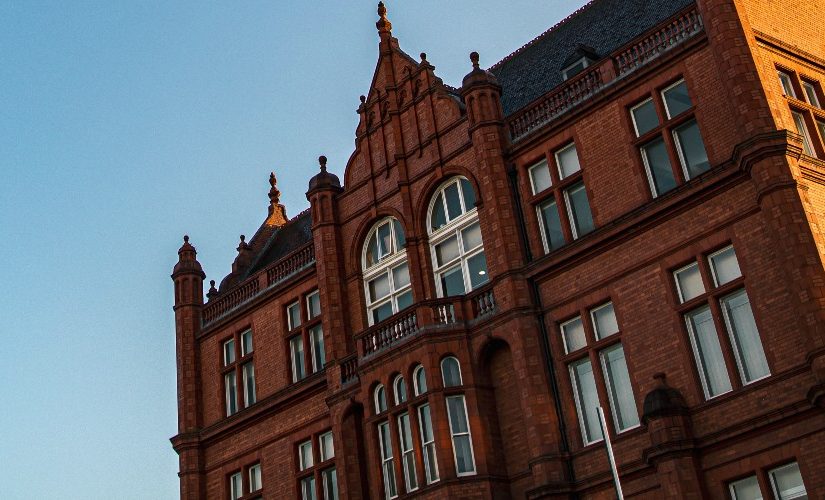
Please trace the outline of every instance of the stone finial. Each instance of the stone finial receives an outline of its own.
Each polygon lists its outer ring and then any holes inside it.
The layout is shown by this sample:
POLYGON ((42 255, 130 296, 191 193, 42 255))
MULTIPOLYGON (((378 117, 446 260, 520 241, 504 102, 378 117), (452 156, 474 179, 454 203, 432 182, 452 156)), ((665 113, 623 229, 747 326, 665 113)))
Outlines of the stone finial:
POLYGON ((426 63, 427 61, 427 56, 425 52, 421 52, 420 54, 420 58, 422 63, 426 63))
POLYGON ((318 159, 320 167, 320 171, 325 173, 327 171, 326 166, 327 162, 327 158, 325 156, 321 155, 318 159))
POLYGON ((215 286, 216 283, 215 280, 210 280, 210 287, 206 295, 209 300, 210 298, 210 300, 218 295, 219 295, 219 293, 215 286))
POLYGON ((240 239, 239 246, 236 248, 239 253, 249 249, 250 247, 248 243, 246 243, 245 239, 245 235, 241 234, 243 235, 240 235, 240 239))
POLYGON ((474 70, 479 68, 479 53, 474 51, 470 53, 470 59, 472 63, 474 70))
POLYGON ((285 205, 280 204, 280 196, 281 192, 277 186, 277 179, 273 171, 272 173, 271 171, 269 179, 270 186, 269 194, 270 204, 268 208, 268 217, 266 222, 267 226, 278 227, 283 225, 287 222, 285 205))
POLYGON ((360 95, 359 97, 361 104, 365 104, 366 100, 366 96, 364 95, 360 95))
POLYGON ((277 187, 277 179, 273 171, 271 173, 269 178, 269 182, 271 187, 269 193, 269 198, 272 206, 278 205, 281 192, 277 187))
POLYGON ((386 16, 387 10, 382 0, 378 4, 377 12, 379 16, 379 20, 376 22, 376 26, 380 34, 381 33, 388 33, 392 30, 392 25, 386 16))
POLYGON ((193 274, 200 275, 201 279, 205 278, 200 264, 197 260, 197 253, 195 248, 189 241, 189 236, 185 234, 183 238, 184 242, 177 252, 179 256, 178 261, 174 267, 172 277, 174 278, 181 274, 193 274))

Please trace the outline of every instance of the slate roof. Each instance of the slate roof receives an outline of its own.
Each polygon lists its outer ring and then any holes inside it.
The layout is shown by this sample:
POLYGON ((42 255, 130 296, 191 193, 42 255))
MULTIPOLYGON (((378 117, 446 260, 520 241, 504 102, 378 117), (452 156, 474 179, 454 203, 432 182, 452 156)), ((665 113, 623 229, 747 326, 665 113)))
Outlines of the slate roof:
POLYGON ((582 45, 593 48, 599 56, 604 57, 668 18, 695 2, 691 0, 594 0, 589 3, 512 54, 490 68, 502 87, 502 103, 505 115, 511 115, 563 82, 561 72, 565 60, 582 45))
POLYGON ((310 210, 306 210, 291 219, 284 225, 274 231, 260 253, 256 261, 251 265, 244 278, 252 275, 304 245, 312 241, 312 235, 311 226, 312 222, 310 210))

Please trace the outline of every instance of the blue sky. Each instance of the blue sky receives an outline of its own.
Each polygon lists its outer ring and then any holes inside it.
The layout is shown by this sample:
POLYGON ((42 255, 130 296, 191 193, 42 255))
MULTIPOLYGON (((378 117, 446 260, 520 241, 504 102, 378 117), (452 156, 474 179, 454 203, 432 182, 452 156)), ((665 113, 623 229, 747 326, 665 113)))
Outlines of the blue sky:
MULTIPOLYGON (((177 430, 171 271, 183 233, 190 234, 209 279, 219 280, 229 271, 240 233, 252 235, 267 214, 268 173, 274 169, 290 217, 308 206, 304 193, 321 153, 329 157, 329 169, 339 174, 353 149, 359 95, 368 91, 377 55, 376 1, 92 2, 86 1, 0 0, 0 356, 0 498, 84 498, 161 499, 178 497, 177 458, 168 440, 177 430)), ((404 50, 415 56, 423 50, 446 83, 456 86, 470 69, 468 52, 477 50, 486 68, 584 4, 584 0, 527 1, 523 0, 391 1, 386 2, 394 33, 404 50)))

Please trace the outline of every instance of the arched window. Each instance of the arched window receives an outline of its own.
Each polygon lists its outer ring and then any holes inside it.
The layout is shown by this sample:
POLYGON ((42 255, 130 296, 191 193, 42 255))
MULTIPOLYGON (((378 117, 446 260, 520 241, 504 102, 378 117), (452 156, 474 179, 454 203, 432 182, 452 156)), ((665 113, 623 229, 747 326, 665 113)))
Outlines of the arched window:
POLYGON ((427 388, 425 372, 423 366, 419 365, 413 370, 414 393, 415 397, 421 395, 427 392, 427 388))
POLYGON ((441 367, 444 387, 462 386, 462 381, 459 363, 455 357, 451 356, 443 359, 441 363, 441 367))
POLYGON ((378 385, 374 391, 374 396, 375 410, 376 414, 380 414, 387 410, 387 404, 386 393, 385 389, 383 385, 378 385))
POLYGON ((451 296, 464 294, 488 282, 487 266, 477 212, 475 206, 476 196, 470 183, 465 177, 455 177, 442 185, 433 198, 428 215, 431 250, 436 279, 438 296, 451 296))
POLYGON ((407 399, 406 384, 402 375, 398 375, 394 380, 393 385, 394 386, 395 402, 397 404, 405 403, 407 399))
POLYGON ((369 323, 374 324, 380 322, 412 304, 413 300, 405 247, 406 243, 404 231, 397 219, 388 217, 378 222, 369 233, 363 252, 363 271, 369 323))

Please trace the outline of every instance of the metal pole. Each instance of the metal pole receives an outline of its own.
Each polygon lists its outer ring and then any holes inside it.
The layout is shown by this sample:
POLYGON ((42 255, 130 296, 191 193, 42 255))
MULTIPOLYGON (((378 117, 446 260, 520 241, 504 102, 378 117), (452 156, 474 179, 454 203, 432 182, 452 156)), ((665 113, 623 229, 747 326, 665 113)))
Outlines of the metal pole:
POLYGON ((597 411, 599 418, 601 428, 611 470, 613 476, 617 497, 618 500, 624 500, 623 493, 614 456, 612 448, 612 444, 607 429, 605 415, 602 407, 597 407, 597 411))

